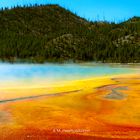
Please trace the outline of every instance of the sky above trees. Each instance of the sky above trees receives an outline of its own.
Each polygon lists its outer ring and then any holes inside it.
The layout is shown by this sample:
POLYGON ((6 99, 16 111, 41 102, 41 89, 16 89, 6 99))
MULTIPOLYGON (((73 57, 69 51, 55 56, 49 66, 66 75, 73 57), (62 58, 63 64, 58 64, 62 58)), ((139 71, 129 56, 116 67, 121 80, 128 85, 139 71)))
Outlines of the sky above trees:
POLYGON ((70 10, 75 13, 76 13, 80 16, 90 20, 100 20, 115 21, 117 22, 125 20, 133 16, 140 16, 140 7, 139 9, 140 4, 140 0, 1 0, 0 3, 0 7, 10 7, 8 8, 18 5, 25 5, 36 4, 49 4, 47 3, 54 4, 58 4, 70 10))

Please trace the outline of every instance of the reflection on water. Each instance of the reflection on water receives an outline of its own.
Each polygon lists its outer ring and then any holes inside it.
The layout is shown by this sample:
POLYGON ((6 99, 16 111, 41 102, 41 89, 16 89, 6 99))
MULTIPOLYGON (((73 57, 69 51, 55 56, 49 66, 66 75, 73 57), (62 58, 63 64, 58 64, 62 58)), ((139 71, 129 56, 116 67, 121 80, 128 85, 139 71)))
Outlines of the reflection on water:
POLYGON ((10 86, 14 85, 16 83, 24 85, 39 83, 46 83, 44 84, 51 83, 61 81, 73 80, 77 80, 81 79, 94 77, 99 76, 106 76, 114 74, 133 73, 137 71, 138 66, 126 65, 121 65, 101 64, 90 63, 74 64, 53 64, 49 63, 43 64, 16 64, 0 63, 0 85, 1 87, 9 85, 10 86))

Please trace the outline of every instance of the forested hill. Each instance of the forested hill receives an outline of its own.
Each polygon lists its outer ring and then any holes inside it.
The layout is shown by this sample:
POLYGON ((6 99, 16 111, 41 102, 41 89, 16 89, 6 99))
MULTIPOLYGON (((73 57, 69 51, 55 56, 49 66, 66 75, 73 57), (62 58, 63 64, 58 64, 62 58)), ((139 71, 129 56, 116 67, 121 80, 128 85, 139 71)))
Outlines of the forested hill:
POLYGON ((76 61, 91 61, 114 62, 119 62, 123 63, 132 62, 140 62, 140 17, 134 17, 124 22, 118 24, 105 22, 90 22, 84 19, 57 5, 51 5, 39 6, 35 6, 27 7, 16 7, 12 9, 1 9, 0 14, 0 59, 6 61, 17 61, 19 60, 35 62, 56 61, 65 61, 69 60, 76 61))

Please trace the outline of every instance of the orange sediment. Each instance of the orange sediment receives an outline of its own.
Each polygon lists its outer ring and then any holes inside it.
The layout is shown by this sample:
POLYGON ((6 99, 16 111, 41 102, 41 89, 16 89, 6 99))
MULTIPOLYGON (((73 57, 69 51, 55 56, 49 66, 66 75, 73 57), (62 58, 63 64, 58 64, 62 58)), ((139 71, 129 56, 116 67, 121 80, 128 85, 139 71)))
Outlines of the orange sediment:
POLYGON ((65 83, 61 83, 49 87, 19 88, 9 89, 11 88, 0 89, 0 92, 4 94, 3 97, 0 97, 0 140, 14 140, 16 139, 21 140, 25 139, 34 140, 44 140, 48 139, 57 140, 67 140, 76 139, 83 140, 87 139, 96 140, 105 140, 114 139, 118 140, 135 139, 140 139, 140 94, 140 77, 137 73, 137 75, 128 75, 120 76, 102 77, 94 79, 83 80, 79 81, 73 81, 65 83))

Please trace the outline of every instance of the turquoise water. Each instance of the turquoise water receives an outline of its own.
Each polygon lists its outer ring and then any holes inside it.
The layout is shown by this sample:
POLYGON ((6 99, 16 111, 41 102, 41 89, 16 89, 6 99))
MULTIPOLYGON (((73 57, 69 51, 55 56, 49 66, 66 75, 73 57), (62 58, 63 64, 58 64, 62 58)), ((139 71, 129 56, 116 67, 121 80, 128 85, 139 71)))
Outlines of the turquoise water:
POLYGON ((133 66, 125 65, 121 65, 101 64, 90 63, 74 64, 53 64, 49 63, 43 64, 16 64, 0 63, 0 81, 1 85, 8 82, 8 83, 16 81, 21 82, 23 82, 27 84, 31 82, 39 82, 43 81, 54 82, 64 81, 71 80, 75 80, 87 78, 93 78, 99 76, 106 76, 114 74, 121 74, 132 73, 136 72, 134 67, 133 66))

